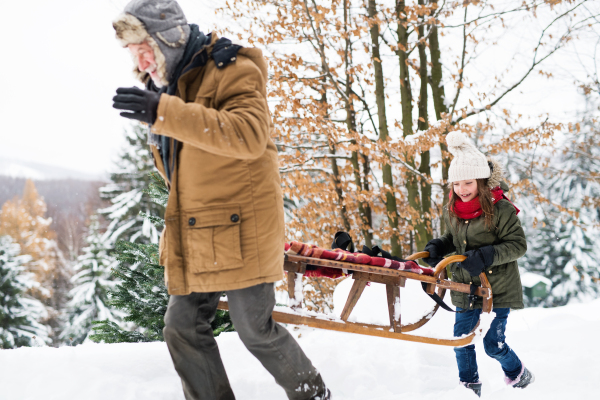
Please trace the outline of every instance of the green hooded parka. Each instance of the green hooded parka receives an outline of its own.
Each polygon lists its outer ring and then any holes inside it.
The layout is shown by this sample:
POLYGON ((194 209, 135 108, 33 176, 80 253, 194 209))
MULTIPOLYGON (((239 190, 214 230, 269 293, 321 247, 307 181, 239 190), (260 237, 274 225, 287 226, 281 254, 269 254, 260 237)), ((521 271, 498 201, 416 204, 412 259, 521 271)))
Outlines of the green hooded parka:
MULTIPOLYGON (((493 226, 491 230, 486 227, 484 216, 469 220, 458 220, 449 216, 447 209, 443 212, 446 225, 446 233, 439 238, 443 241, 446 254, 454 253, 459 254, 488 245, 494 245, 494 259, 492 265, 484 270, 492 288, 494 308, 505 308, 520 309, 524 307, 523 300, 523 292, 517 263, 517 259, 521 257, 526 253, 527 245, 524 232, 514 206, 508 200, 502 199, 495 204, 494 211, 493 226)), ((472 276, 455 262, 448 267, 452 281, 469 284, 481 285, 479 276, 472 276)), ((452 303, 457 307, 468 308, 468 294, 452 291, 451 296, 452 303)), ((482 308, 482 299, 478 297, 474 307, 482 308)))

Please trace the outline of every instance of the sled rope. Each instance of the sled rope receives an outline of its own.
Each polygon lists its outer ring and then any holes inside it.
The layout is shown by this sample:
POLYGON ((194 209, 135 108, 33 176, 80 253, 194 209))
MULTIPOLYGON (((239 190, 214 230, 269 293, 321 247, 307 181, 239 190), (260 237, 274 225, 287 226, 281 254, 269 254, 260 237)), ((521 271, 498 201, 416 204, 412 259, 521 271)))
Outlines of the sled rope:
POLYGON ((425 292, 433 300, 441 307, 445 310, 450 312, 459 313, 463 313, 472 310, 475 304, 477 286, 473 284, 470 285, 470 294, 468 295, 469 303, 469 307, 460 311, 454 310, 444 302, 440 296, 436 293, 431 294, 427 292, 427 282, 421 282, 422 287, 425 292))

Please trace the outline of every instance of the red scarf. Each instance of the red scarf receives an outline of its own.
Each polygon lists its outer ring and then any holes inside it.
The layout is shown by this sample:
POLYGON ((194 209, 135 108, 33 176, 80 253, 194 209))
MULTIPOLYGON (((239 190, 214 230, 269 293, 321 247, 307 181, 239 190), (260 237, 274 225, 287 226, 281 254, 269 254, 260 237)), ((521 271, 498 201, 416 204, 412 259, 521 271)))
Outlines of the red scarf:
MULTIPOLYGON (((479 200, 479 195, 473 199, 467 202, 464 202, 460 200, 455 201, 453 211, 460 219, 467 220, 473 219, 478 217, 483 214, 479 200)), ((520 211, 504 194, 503 190, 499 186, 491 190, 492 198, 494 204, 496 204, 499 200, 504 199, 508 200, 515 208, 517 215, 520 211)), ((452 198, 452 190, 449 197, 452 198)))

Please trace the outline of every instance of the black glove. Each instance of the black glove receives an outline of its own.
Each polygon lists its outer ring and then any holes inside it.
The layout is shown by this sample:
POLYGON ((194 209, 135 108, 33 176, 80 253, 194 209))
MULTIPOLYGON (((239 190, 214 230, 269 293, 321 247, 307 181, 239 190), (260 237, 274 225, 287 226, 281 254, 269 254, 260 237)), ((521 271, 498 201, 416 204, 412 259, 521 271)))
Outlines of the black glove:
POLYGON ((348 251, 354 254, 354 246, 353 241, 351 237, 347 232, 343 231, 338 231, 335 235, 331 248, 334 249, 340 248, 340 249, 348 251))
POLYGON ((478 249, 466 251, 463 255, 468 258, 462 262, 458 263, 458 266, 466 270, 472 276, 478 276, 485 268, 489 266, 493 263, 494 255, 494 248, 491 244, 478 249))
POLYGON ((445 247, 443 241, 440 239, 434 239, 429 241, 425 247, 423 251, 429 252, 429 257, 423 258, 423 261, 432 267, 435 267, 439 262, 443 260, 443 256, 445 255, 445 247))
POLYGON ((153 124, 157 117, 157 110, 160 98, 160 94, 150 91, 140 89, 136 87, 129 88, 117 88, 117 95, 113 97, 113 108, 114 108, 133 112, 121 112, 120 115, 126 118, 133 119, 151 124, 153 124))

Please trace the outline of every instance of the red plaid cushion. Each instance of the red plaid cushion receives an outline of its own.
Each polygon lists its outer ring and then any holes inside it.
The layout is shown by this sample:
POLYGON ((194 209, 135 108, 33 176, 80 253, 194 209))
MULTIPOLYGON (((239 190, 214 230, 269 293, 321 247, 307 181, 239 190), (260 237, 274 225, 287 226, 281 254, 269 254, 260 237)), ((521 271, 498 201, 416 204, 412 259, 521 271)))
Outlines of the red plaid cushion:
MULTIPOLYGON (((362 253, 352 253, 341 249, 329 250, 322 249, 314 245, 293 241, 285 246, 286 252, 290 254, 296 254, 309 257, 339 261, 360 264, 367 264, 381 267, 388 268, 432 276, 434 272, 433 268, 422 267, 413 261, 399 261, 378 257, 372 257, 362 253)), ((339 269, 323 267, 320 267, 314 270, 306 271, 305 276, 324 276, 334 278, 343 276, 339 269)))

